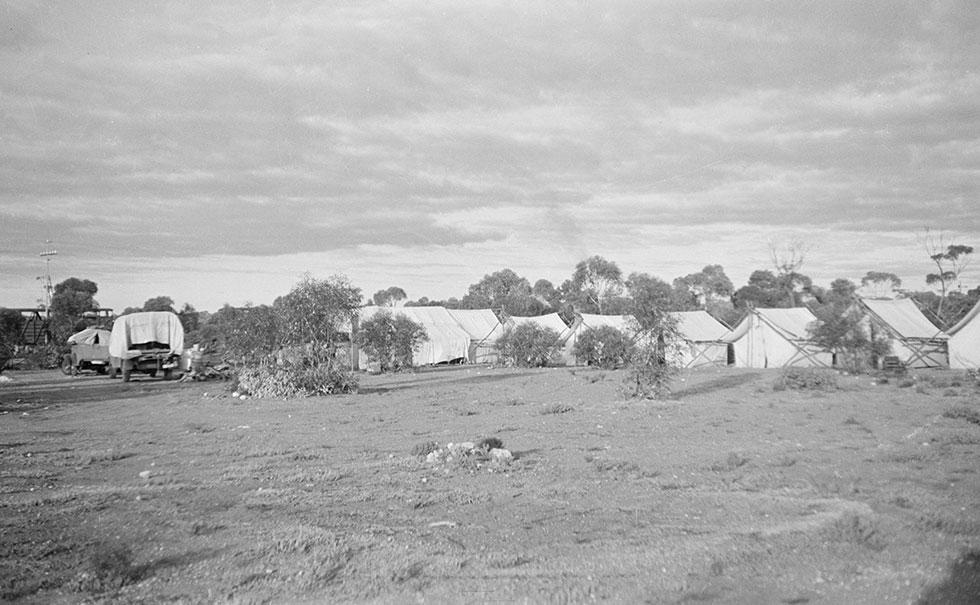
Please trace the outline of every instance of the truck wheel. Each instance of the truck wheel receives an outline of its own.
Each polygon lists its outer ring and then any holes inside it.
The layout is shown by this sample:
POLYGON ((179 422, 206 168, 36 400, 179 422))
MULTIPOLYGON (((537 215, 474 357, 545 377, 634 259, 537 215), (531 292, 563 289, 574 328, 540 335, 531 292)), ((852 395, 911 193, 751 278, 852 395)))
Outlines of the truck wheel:
POLYGON ((148 374, 151 378, 156 376, 157 371, 155 370, 150 370, 149 369, 148 374))
POLYGON ((106 366, 105 365, 101 365, 97 367, 97 373, 101 375, 105 375, 108 371, 106 366))
POLYGON ((108 370, 110 380, 111 379, 116 379, 117 377, 118 371, 116 367, 110 364, 110 366, 108 370))
POLYGON ((64 375, 71 375, 73 371, 73 366, 71 354, 67 354, 63 356, 60 368, 64 375))
POLYGON ((166 380, 171 380, 173 377, 173 373, 172 369, 165 369, 163 373, 163 379, 166 380))
POLYGON ((125 382, 129 382, 131 377, 131 369, 124 365, 121 370, 122 376, 122 381, 125 382))

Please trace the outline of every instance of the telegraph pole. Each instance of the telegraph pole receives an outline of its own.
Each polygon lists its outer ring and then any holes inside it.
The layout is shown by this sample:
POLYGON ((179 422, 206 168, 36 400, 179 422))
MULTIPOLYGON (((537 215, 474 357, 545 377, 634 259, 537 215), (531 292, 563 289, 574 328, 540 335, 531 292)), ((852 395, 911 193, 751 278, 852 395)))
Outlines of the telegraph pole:
MULTIPOLYGON (((50 249, 41 252, 39 256, 45 259, 46 270, 44 276, 36 278, 43 281, 43 288, 45 292, 44 301, 44 306, 46 317, 50 318, 50 308, 52 297, 53 288, 50 271, 50 263, 53 257, 58 254, 56 250, 50 249)), ((50 239, 46 243, 51 244, 50 239)))

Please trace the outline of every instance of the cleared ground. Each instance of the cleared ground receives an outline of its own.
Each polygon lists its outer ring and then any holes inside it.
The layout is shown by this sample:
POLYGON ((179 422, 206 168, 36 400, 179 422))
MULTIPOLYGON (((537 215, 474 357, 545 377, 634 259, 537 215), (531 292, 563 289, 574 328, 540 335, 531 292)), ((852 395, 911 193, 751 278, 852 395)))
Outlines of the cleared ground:
POLYGON ((14 372, 0 387, 0 598, 17 603, 134 602, 362 602, 883 603, 978 602, 980 589, 980 392, 972 379, 953 372, 924 373, 916 383, 841 376, 835 392, 772 390, 777 372, 723 369, 686 374, 669 402, 635 402, 622 399, 620 373, 578 369, 524 371, 466 367, 390 377, 364 377, 359 395, 284 401, 232 399, 222 383, 178 383, 147 379, 126 384, 96 376, 66 377, 54 372, 14 372), (429 465, 411 452, 425 442, 460 442, 488 436, 498 437, 517 456, 512 466, 429 465))

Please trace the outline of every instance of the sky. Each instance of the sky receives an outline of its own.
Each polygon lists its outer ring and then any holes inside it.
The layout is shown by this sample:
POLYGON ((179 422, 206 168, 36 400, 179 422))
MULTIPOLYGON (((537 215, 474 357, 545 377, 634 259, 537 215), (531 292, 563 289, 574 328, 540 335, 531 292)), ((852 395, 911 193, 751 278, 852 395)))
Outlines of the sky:
MULTIPOLYGON (((398 285, 413 299, 460 297, 486 274, 508 267, 533 282, 545 278, 558 285, 592 254, 669 281, 720 263, 738 288, 755 269, 771 268, 770 247, 803 241, 807 250, 802 271, 824 286, 839 276, 857 281, 869 270, 894 272, 912 289, 922 288, 931 266, 923 234, 980 248, 980 15, 975 1, 823 0, 816 2, 583 1, 451 2, 350 1, 318 2, 24 2, 0 0, 0 307, 33 307, 43 295, 43 276, 90 279, 99 285, 98 303, 119 310, 161 295, 206 311, 228 304, 269 304, 304 277, 344 275, 367 296, 398 285)), ((963 273, 964 287, 980 285, 980 262, 963 273)))

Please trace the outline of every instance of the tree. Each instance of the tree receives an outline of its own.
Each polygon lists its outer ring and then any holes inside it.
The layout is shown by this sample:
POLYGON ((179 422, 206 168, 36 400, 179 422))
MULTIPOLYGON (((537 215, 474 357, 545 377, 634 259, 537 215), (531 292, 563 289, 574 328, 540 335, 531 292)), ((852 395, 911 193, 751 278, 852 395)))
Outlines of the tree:
POLYGON ((861 279, 861 286, 873 297, 883 298, 892 296, 895 290, 901 287, 902 281, 896 274, 887 272, 873 271, 869 271, 861 279))
POLYGON ((56 285, 53 292, 50 309, 51 316, 49 328, 56 342, 63 342, 73 333, 85 327, 84 316, 86 312, 98 309, 98 304, 94 297, 98 290, 96 283, 89 280, 71 277, 56 285))
POLYGON ((190 303, 185 303, 178 315, 185 333, 189 334, 194 333, 200 328, 200 314, 190 303))
POLYGON ((510 269, 502 270, 486 275, 478 282, 469 286, 468 292, 461 301, 461 308, 470 309, 493 309, 498 315, 509 316, 531 316, 538 315, 547 310, 548 305, 534 297, 531 286, 528 280, 520 276, 510 269))
POLYGON ((936 313, 942 323, 947 323, 947 318, 944 309, 948 296, 954 285, 959 289, 961 287, 960 276, 970 263, 970 256, 975 249, 971 246, 956 244, 946 244, 946 235, 943 231, 935 234, 927 230, 923 237, 923 244, 930 258, 937 268, 937 272, 926 274, 926 284, 940 287, 940 299, 936 313))
POLYGON ((280 320, 280 342, 285 345, 311 345, 315 348, 332 346, 342 335, 347 333, 361 303, 362 297, 360 290, 350 284, 346 277, 336 275, 324 280, 317 280, 308 274, 286 295, 275 300, 273 306, 280 320))
POLYGON ((279 343, 279 319, 274 309, 270 306, 266 305, 237 308, 226 304, 219 310, 209 316, 200 328, 200 342, 214 350, 225 359, 239 361, 245 364, 252 363, 276 350, 279 343))
POLYGON ((393 315, 389 310, 382 310, 360 324, 357 333, 357 344, 364 349, 370 359, 379 363, 382 372, 399 371, 413 367, 413 351, 429 338, 424 327, 401 314, 393 315))
POLYGON ((372 298, 373 303, 378 306, 396 307, 401 302, 407 300, 407 293, 401 288, 396 286, 392 286, 386 289, 377 291, 372 298))
POLYGON ((773 241, 769 242, 770 257, 776 272, 776 284, 784 293, 781 306, 792 307, 800 305, 802 301, 799 295, 802 291, 808 290, 812 285, 811 279, 798 271, 804 263, 808 246, 803 240, 793 239, 781 245, 773 241))
POLYGON ((672 380, 680 369, 678 357, 672 349, 676 348, 680 340, 675 316, 670 312, 672 289, 667 283, 643 273, 632 273, 626 283, 633 301, 632 314, 635 319, 638 337, 631 358, 624 384, 624 392, 630 398, 662 398, 669 394, 672 380))
POLYGON ((142 307, 142 312, 167 312, 176 313, 174 306, 174 302, 172 298, 168 296, 158 296, 146 300, 142 307))
POLYGON ((540 300, 548 305, 552 309, 558 309, 561 305, 561 298, 558 290, 548 279, 539 279, 534 284, 532 290, 532 294, 540 300))
POLYGON ((571 279, 571 289, 574 294, 576 309, 581 312, 595 312, 603 315, 605 302, 611 297, 617 296, 623 291, 624 285, 621 271, 615 263, 597 255, 579 262, 576 266, 571 279))
MULTIPOLYGON (((754 308, 775 308, 791 306, 795 306, 797 299, 792 280, 795 280, 796 273, 785 276, 778 276, 768 270, 756 270, 750 276, 747 285, 740 288, 733 294, 733 301, 737 309, 754 308), (789 294, 792 298, 786 299, 789 294)), ((809 283, 808 277, 804 283, 809 283)))
POLYGON ((675 298, 675 304, 679 302, 684 306, 675 310, 689 310, 706 309, 711 303, 723 300, 730 300, 734 290, 733 284, 724 271, 722 265, 707 265, 698 273, 694 273, 674 279, 674 287, 677 294, 675 298))
POLYGON ((21 338, 24 321, 23 316, 17 311, 12 309, 0 308, 0 374, 3 371, 7 363, 13 356, 17 346, 23 343, 21 338))

